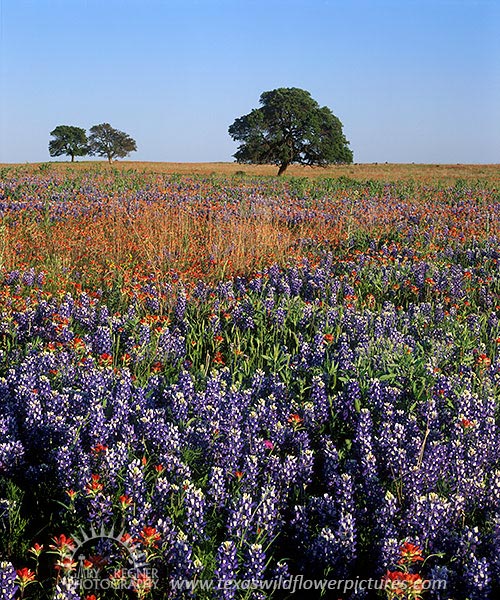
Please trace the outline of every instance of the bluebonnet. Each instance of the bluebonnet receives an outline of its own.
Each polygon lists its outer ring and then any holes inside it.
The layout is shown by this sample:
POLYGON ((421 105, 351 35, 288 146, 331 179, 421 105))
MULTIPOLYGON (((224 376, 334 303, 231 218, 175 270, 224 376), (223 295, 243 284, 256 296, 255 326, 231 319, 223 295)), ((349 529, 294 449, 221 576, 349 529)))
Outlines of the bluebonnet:
POLYGON ((236 544, 231 540, 223 541, 217 550, 216 563, 216 567, 214 572, 214 576, 217 587, 216 593, 216 597, 221 600, 233 600, 236 596, 236 591, 235 586, 224 584, 224 582, 236 581, 238 572, 238 562, 236 544))
POLYGON ((243 493, 240 497, 234 500, 234 505, 230 511, 227 528, 230 535, 234 537, 234 539, 239 540, 252 536, 255 530, 255 503, 251 495, 247 493, 243 493))
MULTIPOLYGON (((183 580, 190 581, 200 574, 202 567, 199 560, 193 557, 193 548, 186 534, 182 531, 178 531, 174 539, 172 539, 166 550, 170 567, 171 568, 170 577, 179 581, 183 580)), ((177 598, 178 591, 171 589, 171 598, 177 598)))
MULTIPOLYGON (((258 586, 258 582, 263 581, 265 573, 266 563, 266 555, 261 544, 251 544, 247 550, 245 560, 242 566, 242 579, 251 582, 255 582, 258 586)), ((255 590, 252 595, 258 600, 267 597, 264 593, 255 590)))
POLYGON ((53 600, 82 600, 78 592, 79 583, 77 580, 70 577, 64 576, 58 582, 55 587, 54 591, 53 600))
POLYGON ((0 596, 1 600, 14 600, 18 591, 18 587, 15 582, 16 578, 16 572, 13 566, 10 562, 2 561, 0 564, 0 596))
POLYGON ((194 486, 190 481, 186 480, 183 484, 183 501, 185 509, 185 529, 195 538, 203 538, 204 536, 206 504, 205 497, 201 489, 194 486))
POLYGON ((211 467, 208 485, 208 494, 215 507, 220 508, 224 506, 228 497, 227 483, 223 468, 219 466, 215 465, 211 467))

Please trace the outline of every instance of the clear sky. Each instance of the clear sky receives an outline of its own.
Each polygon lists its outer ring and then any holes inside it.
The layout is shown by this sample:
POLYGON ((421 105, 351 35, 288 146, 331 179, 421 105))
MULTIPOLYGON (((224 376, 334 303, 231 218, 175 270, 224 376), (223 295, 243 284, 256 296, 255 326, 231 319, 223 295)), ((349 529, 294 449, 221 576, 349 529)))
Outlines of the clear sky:
POLYGON ((48 161, 49 132, 60 123, 88 128, 103 121, 130 134, 137 141, 138 151, 130 156, 136 160, 171 161, 231 161, 237 146, 228 135, 227 128, 238 117, 257 107, 260 93, 279 87, 304 87, 322 105, 327 105, 341 119, 356 162, 383 162, 500 163, 500 0, 0 0, 0 162, 48 161))

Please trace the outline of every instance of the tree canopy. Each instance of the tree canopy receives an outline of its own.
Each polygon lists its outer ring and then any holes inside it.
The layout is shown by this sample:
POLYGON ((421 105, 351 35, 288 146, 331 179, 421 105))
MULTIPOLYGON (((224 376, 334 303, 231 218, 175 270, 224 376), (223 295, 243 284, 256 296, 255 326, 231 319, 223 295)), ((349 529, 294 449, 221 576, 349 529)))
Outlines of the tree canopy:
POLYGON ((53 157, 64 155, 71 156, 71 161, 74 161, 75 156, 83 156, 88 153, 87 138, 85 130, 75 126, 63 125, 59 125, 49 134, 55 138, 49 141, 49 154, 53 157))
POLYGON ((255 163, 260 164, 269 163, 279 165, 278 175, 283 174, 289 165, 294 163, 324 166, 334 163, 352 163, 353 154, 343 133, 341 122, 328 107, 320 107, 307 91, 297 88, 280 88, 262 93, 259 100, 262 106, 235 120, 229 128, 229 133, 234 140, 242 142, 234 156, 239 163, 255 163))
POLYGON ((122 158, 126 156, 131 152, 137 150, 136 141, 126 133, 113 128, 108 122, 90 127, 89 146, 89 155, 106 156, 110 164, 114 158, 122 158))

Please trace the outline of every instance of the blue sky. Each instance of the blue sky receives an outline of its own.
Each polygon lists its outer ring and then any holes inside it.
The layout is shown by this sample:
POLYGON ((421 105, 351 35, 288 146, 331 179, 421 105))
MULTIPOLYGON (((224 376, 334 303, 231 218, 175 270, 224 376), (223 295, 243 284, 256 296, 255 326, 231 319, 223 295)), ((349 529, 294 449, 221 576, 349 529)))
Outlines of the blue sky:
POLYGON ((322 105, 327 105, 341 119, 356 162, 500 163, 500 0, 0 0, 0 162, 47 161, 49 133, 57 124, 71 124, 86 128, 105 121, 135 137, 139 151, 130 156, 135 160, 174 161, 231 161, 238 145, 228 136, 227 127, 238 117, 257 106, 261 92, 279 87, 304 87, 322 105))

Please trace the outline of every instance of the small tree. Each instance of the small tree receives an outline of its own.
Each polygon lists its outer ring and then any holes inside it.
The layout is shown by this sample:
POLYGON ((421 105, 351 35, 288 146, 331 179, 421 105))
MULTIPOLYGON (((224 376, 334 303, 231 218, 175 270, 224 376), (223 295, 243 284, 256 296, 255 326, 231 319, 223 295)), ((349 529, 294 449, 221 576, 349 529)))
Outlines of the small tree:
POLYGON ((270 163, 279 165, 278 175, 283 174, 291 163, 325 166, 332 163, 351 163, 353 159, 352 151, 348 147, 349 143, 342 132, 342 122, 326 107, 320 107, 307 91, 297 88, 279 88, 262 94, 259 101, 262 106, 235 120, 229 128, 229 133, 233 139, 242 142, 234 156, 239 163, 255 163, 259 164, 270 163))
POLYGON ((124 158, 131 152, 137 150, 136 141, 127 134, 112 127, 107 123, 96 125, 90 129, 89 144, 89 155, 106 156, 110 164, 115 157, 124 158))
POLYGON ((85 130, 79 127, 64 125, 59 125, 49 134, 55 138, 49 141, 49 154, 53 157, 64 155, 71 156, 71 162, 74 162, 75 156, 83 156, 88 154, 87 136, 85 130))

